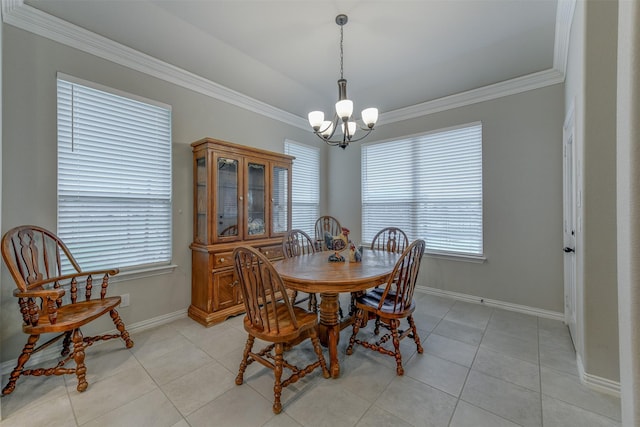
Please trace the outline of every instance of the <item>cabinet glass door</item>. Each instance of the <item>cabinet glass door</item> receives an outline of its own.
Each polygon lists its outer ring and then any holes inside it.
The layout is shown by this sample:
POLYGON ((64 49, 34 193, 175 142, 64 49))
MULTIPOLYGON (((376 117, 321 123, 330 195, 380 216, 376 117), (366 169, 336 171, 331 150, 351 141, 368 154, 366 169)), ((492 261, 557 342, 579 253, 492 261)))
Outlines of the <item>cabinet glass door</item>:
POLYGON ((200 155, 195 158, 195 190, 196 204, 195 219, 194 240, 196 243, 207 244, 207 234, 208 202, 207 175, 206 152, 202 151, 200 155))
POLYGON ((271 231, 271 235, 285 233, 288 229, 288 220, 289 198, 288 187, 289 189, 289 169, 290 168, 278 165, 272 167, 272 176, 271 203, 271 216, 272 220, 271 231))
POLYGON ((247 209, 247 227, 246 229, 247 237, 262 237, 267 233, 265 220, 267 215, 266 206, 266 168, 265 164, 250 162, 247 165, 247 199, 246 203, 247 209))
POLYGON ((239 235, 238 224, 239 176, 239 161, 236 159, 217 157, 217 209, 216 213, 217 229, 217 238, 237 237, 239 235))

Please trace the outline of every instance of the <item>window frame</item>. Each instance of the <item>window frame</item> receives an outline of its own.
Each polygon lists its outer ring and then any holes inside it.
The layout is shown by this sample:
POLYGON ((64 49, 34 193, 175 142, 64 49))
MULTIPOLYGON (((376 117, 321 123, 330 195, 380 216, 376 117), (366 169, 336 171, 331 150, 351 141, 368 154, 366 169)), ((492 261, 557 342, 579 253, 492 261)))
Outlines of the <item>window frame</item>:
POLYGON ((284 153, 295 156, 297 154, 291 152, 291 148, 306 150, 310 157, 315 158, 315 161, 309 161, 305 162, 302 169, 300 163, 304 160, 300 154, 294 159, 292 169, 292 229, 301 229, 311 236, 314 236, 315 222, 319 215, 320 209, 320 168, 321 152, 319 147, 307 144, 300 143, 289 139, 284 140, 284 153), (304 219, 308 220, 309 228, 304 227, 296 224, 296 205, 302 205, 300 201, 296 202, 296 198, 301 196, 295 192, 299 184, 304 183, 309 183, 310 180, 315 187, 308 190, 304 193, 312 199, 303 204, 313 211, 315 206, 315 213, 311 215, 306 215, 304 219), (300 171, 304 171, 304 178, 300 180, 300 171), (310 167, 315 168, 315 172, 309 172, 310 167), (312 156, 311 152, 315 153, 312 156))
MULTIPOLYGON (((58 109, 56 116, 57 126, 57 151, 56 162, 58 179, 56 199, 57 233, 77 259, 83 269, 119 268, 121 272, 115 281, 156 275, 172 271, 176 266, 172 264, 173 255, 172 144, 172 106, 58 72, 56 82, 56 94, 58 109), (73 90, 73 85, 80 86, 79 90, 103 92, 107 103, 98 107, 98 111, 119 98, 124 98, 122 108, 127 104, 151 110, 151 114, 162 126, 153 128, 159 133, 148 139, 153 141, 152 147, 160 146, 159 155, 148 167, 152 171, 146 181, 147 188, 142 188, 133 178, 126 186, 115 180, 110 187, 105 187, 98 173, 89 175, 89 180, 76 181, 90 183, 93 178, 101 189, 92 193, 86 186, 79 185, 77 190, 70 190, 69 185, 60 180, 73 179, 82 173, 74 172, 68 159, 64 159, 77 142, 76 131, 77 127, 74 95, 60 98, 63 90, 73 90), (154 239, 142 238, 145 244, 140 252, 153 255, 139 258, 135 256, 121 256, 102 263, 97 259, 102 250, 83 252, 81 232, 72 237, 69 230, 83 221, 75 222, 83 208, 76 209, 76 219, 70 218, 68 224, 62 225, 60 221, 66 221, 60 209, 74 209, 72 204, 65 208, 63 203, 71 197, 87 200, 96 200, 103 204, 108 199, 138 203, 142 202, 146 213, 155 213, 154 204, 161 216, 159 220, 162 226, 154 239), (128 264, 121 259, 128 259, 135 262, 128 264), (68 174, 60 172, 66 167, 68 174), (155 252, 159 247, 160 255, 155 252)), ((122 159, 118 155, 145 150, 125 147, 109 156, 87 154, 86 158, 104 161, 122 159)), ((133 220, 133 229, 139 232, 150 229, 150 217, 143 216, 142 222, 133 220)), ((93 137, 93 142, 85 141, 85 147, 103 148, 110 138, 93 137)), ((116 244, 123 248, 130 240, 126 236, 118 239, 116 244)), ((97 121, 88 128, 95 131, 101 122, 97 121)), ((123 251, 114 249, 103 253, 113 255, 123 251)), ((132 135, 130 141, 135 141, 140 136, 132 135)), ((111 228, 119 220, 112 218, 111 228)), ((103 241, 100 247, 103 251, 107 243, 103 241)), ((106 148, 116 150, 117 146, 111 145, 106 148)), ((115 163, 120 168, 126 162, 115 163)), ((105 134, 112 135, 117 129, 105 134)), ((110 176, 123 176, 116 173, 110 176)), ((101 211, 92 208, 91 212, 101 211)), ((140 134, 145 132, 137 128, 140 134)), ((155 221, 152 228, 157 226, 155 221)))
MULTIPOLYGON (((433 257, 474 262, 485 262, 483 171, 482 152, 483 148, 482 121, 477 121, 397 138, 363 143, 361 151, 361 190, 362 228, 363 240, 371 239, 377 230, 385 226, 396 226, 402 228, 407 234, 410 240, 421 238, 427 241, 426 254, 433 257), (447 166, 446 155, 453 156, 448 148, 431 148, 427 145, 420 146, 420 144, 436 144, 440 138, 449 138, 453 132, 460 131, 463 136, 465 131, 479 133, 479 140, 472 141, 476 146, 471 159, 472 174, 479 174, 479 179, 468 181, 475 185, 474 196, 461 197, 459 202, 475 205, 472 216, 467 218, 467 222, 474 223, 473 233, 480 236, 473 239, 474 245, 478 249, 461 250, 455 247, 459 242, 448 248, 429 246, 429 235, 423 236, 417 231, 424 226, 418 218, 425 215, 419 209, 424 210, 424 205, 431 196, 426 196, 431 190, 428 183, 431 178, 425 178, 434 172, 420 173, 425 169, 420 161, 425 158, 436 158, 435 154, 445 153, 443 165, 447 166), (368 149, 381 145, 395 144, 394 155, 400 156, 400 160, 410 159, 403 176, 396 177, 396 183, 407 183, 409 197, 402 202, 397 199, 395 207, 399 209, 409 209, 410 213, 404 219, 397 215, 400 223, 387 223, 386 218, 379 224, 373 224, 367 218, 367 210, 377 207, 390 211, 383 206, 393 207, 395 203, 373 202, 375 191, 370 190, 367 173, 379 172, 375 177, 379 180, 380 166, 376 172, 375 159, 367 161, 368 149), (432 150, 430 157, 426 153, 432 150), (370 198, 368 191, 372 194, 370 198), (416 197, 417 193, 422 194, 416 197)), ((441 197, 442 203, 433 205, 446 210, 446 197, 441 197)), ((443 215, 443 219, 449 218, 454 222, 455 218, 443 215)), ((395 189, 391 183, 387 191, 395 189)), ((455 185, 456 179, 451 179, 451 183, 455 185)), ((465 183, 461 183, 458 188, 463 188, 465 183)), ((455 166, 451 166, 451 171, 455 171, 455 166)), ((459 144, 464 144, 461 137, 459 144)), ((380 187, 380 195, 384 189, 380 187)), ((453 145, 451 151, 457 148, 453 145)), ((392 212, 387 215, 394 216, 392 212)))

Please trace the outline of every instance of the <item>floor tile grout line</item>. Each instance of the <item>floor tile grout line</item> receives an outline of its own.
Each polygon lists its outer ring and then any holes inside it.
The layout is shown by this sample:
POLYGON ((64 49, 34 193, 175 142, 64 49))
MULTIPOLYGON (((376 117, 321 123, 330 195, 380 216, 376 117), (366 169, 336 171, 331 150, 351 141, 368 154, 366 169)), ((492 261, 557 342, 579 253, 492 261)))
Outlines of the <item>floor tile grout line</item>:
POLYGON ((471 362, 467 372, 455 404, 454 409, 449 420, 448 426, 452 421, 459 404, 462 399, 462 395, 472 369, 474 363, 477 357, 478 352, 480 348, 480 345, 488 327, 489 322, 495 311, 495 309, 492 309, 489 319, 483 330, 481 339, 479 343, 477 344, 473 359, 471 362))
MULTIPOLYGON (((159 383, 151 374, 140 360, 130 348, 129 350, 136 361, 139 365, 145 372, 153 382, 157 388, 163 395, 171 404, 179 415, 181 416, 183 420, 189 424, 187 420, 185 415, 176 407, 174 403, 166 393, 165 391, 159 383)), ((175 328, 173 329, 180 334, 180 331, 175 328)), ((195 410, 191 412, 192 414, 195 410)))

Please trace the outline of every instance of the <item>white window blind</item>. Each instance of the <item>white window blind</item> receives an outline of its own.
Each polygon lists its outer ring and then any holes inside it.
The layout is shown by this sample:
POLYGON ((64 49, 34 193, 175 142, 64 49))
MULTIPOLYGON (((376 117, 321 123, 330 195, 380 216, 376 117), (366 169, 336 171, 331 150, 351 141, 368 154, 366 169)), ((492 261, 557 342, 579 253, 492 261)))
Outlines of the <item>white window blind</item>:
POLYGON ((362 145, 362 195, 363 241, 371 241, 378 230, 388 226, 395 226, 403 229, 411 240, 419 238, 426 240, 428 252, 472 257, 483 256, 482 167, 482 123, 473 124, 393 141, 362 145))
POLYGON ((109 267, 126 268, 170 263, 171 257, 171 112, 170 107, 128 95, 91 83, 59 74, 57 82, 58 110, 58 234, 69 247, 84 270, 109 267))
POLYGON ((311 236, 314 235, 315 222, 319 215, 319 172, 320 152, 319 148, 292 142, 290 141, 285 141, 285 153, 294 156, 292 176, 292 228, 297 229, 301 229, 311 236))

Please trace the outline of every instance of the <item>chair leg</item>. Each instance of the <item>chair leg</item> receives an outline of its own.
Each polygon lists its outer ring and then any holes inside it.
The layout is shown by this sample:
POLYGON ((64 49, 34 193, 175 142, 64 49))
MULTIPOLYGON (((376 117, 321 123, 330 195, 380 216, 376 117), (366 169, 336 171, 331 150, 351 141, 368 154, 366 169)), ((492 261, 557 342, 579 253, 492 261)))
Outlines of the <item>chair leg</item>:
POLYGON ((320 365, 323 372, 323 377, 327 379, 331 376, 326 364, 322 351, 321 345, 315 328, 312 328, 309 334, 311 340, 320 365))
POLYGON ((415 323, 413 318, 411 314, 407 319, 411 328, 414 341, 416 344, 418 353, 421 354, 423 353, 423 346, 422 348, 420 340, 415 323))
POLYGON ((405 373, 402 365, 402 357, 400 351, 400 342, 398 332, 399 320, 395 319, 390 319, 389 323, 394 349, 394 356, 396 360, 397 368, 397 375, 401 376, 405 373))
POLYGON ((356 310, 354 325, 353 323, 353 331, 350 340, 349 345, 346 350, 346 355, 351 355, 353 352, 353 347, 355 343, 357 334, 362 324, 364 315, 364 310, 360 309, 356 310))
POLYGON ((73 350, 73 357, 76 364, 76 368, 75 370, 78 382, 77 389, 78 392, 82 392, 86 390, 88 386, 86 379, 86 367, 84 362, 85 356, 84 350, 85 346, 82 333, 78 327, 73 331, 72 340, 74 345, 73 350))
POLYGON ((119 332, 121 337, 125 342, 126 348, 131 348, 134 346, 134 342, 130 338, 128 331, 126 331, 125 326, 120 317, 117 311, 115 309, 110 311, 110 315, 112 319, 114 324, 119 332))
POLYGON ((309 296, 308 301, 309 299, 308 306, 308 310, 313 312, 316 313, 318 312, 318 308, 317 297, 315 293, 310 293, 309 296))
POLYGON ((282 388, 281 379, 283 371, 284 360, 283 356, 284 348, 283 343, 276 343, 275 347, 274 374, 274 395, 273 412, 278 415, 282 409, 281 398, 282 388))
POLYGON ((379 335, 381 321, 380 320, 380 316, 378 316, 376 315, 375 325, 374 332, 375 335, 379 335))
POLYGON ((241 385, 243 382, 243 376, 245 371, 248 364, 248 358, 254 344, 255 338, 251 335, 249 335, 247 340, 243 354, 243 358, 240 365, 238 374, 235 381, 237 385, 241 385))
POLYGON ((62 357, 63 356, 67 356, 69 354, 71 341, 71 335, 72 331, 67 331, 63 340, 63 348, 61 352, 62 357))
POLYGON ((9 381, 2 391, 2 395, 7 395, 14 391, 16 382, 20 376, 24 366, 30 357, 33 352, 35 345, 39 338, 39 335, 30 335, 23 349, 21 354, 18 358, 18 362, 16 366, 10 375, 9 381))

